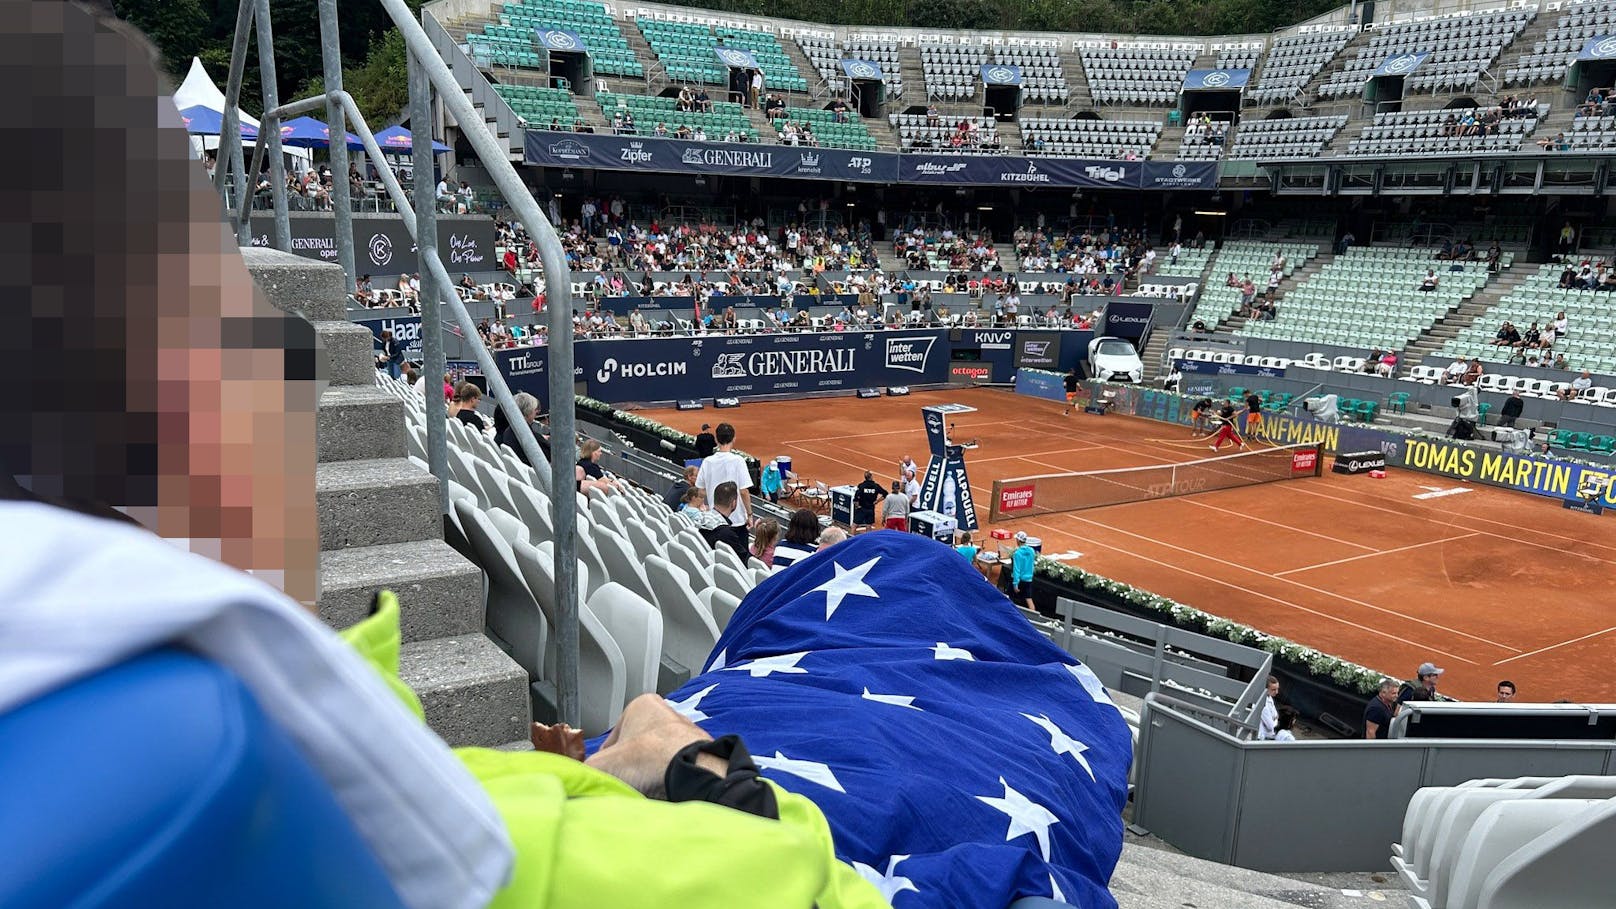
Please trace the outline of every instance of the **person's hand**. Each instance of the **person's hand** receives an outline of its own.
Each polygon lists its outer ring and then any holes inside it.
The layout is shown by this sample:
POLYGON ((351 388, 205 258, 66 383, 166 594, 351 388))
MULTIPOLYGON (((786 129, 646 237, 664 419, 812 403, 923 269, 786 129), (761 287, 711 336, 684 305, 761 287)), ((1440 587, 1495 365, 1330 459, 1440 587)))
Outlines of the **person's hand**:
POLYGON ((531 723, 530 738, 535 750, 557 754, 582 762, 585 758, 584 738, 582 731, 563 724, 548 725, 537 723, 531 723))
MULTIPOLYGON (((659 695, 645 694, 632 701, 625 709, 617 724, 599 750, 584 763, 615 776, 643 793, 661 792, 668 765, 680 750, 694 742, 710 741, 712 737, 674 709, 659 695)), ((697 764, 721 776, 727 771, 727 764, 713 755, 700 755, 697 764)))

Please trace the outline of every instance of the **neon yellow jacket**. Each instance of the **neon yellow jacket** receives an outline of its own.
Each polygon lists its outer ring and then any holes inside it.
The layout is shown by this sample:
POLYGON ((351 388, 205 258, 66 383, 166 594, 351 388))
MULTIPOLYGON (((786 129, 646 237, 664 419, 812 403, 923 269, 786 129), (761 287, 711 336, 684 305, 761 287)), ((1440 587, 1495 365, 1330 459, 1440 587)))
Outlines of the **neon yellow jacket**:
MULTIPOLYGON (((699 906, 858 909, 888 906, 875 887, 835 857, 831 833, 822 813, 808 799, 775 786, 781 819, 771 820, 704 802, 671 803, 649 800, 620 780, 573 760, 545 752, 505 752, 482 748, 461 748, 455 753, 488 793, 505 822, 517 856, 513 878, 491 903, 491 909, 562 909, 606 907, 694 907, 699 906)), ((378 670, 413 713, 425 717, 417 697, 398 678, 400 636, 398 602, 391 593, 383 593, 378 613, 341 633, 378 670)))

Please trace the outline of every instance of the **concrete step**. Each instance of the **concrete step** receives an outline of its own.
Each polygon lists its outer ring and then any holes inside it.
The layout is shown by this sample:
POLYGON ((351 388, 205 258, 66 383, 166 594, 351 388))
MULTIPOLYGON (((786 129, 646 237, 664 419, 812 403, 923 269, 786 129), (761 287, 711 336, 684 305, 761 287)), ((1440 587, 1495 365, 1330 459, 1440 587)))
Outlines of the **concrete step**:
POLYGON ((345 320, 347 288, 342 269, 338 266, 264 247, 247 247, 240 251, 256 283, 277 308, 302 315, 311 322, 345 320))
POLYGON ((401 651, 400 678, 420 697, 429 726, 451 746, 495 746, 516 741, 527 735, 530 715, 527 676, 520 666, 481 633, 406 643, 401 651))
POLYGON ((326 551, 441 538, 441 518, 436 479, 403 458, 382 458, 323 463, 317 466, 316 499, 319 515, 321 552, 326 551))
POLYGON ((403 641, 409 642, 479 633, 484 626, 481 570, 441 540, 433 539, 344 549, 321 553, 321 590, 317 606, 320 618, 334 628, 345 628, 368 615, 373 595, 382 588, 392 590, 400 600, 403 641))
POLYGON ((1191 903, 1199 909, 1262 907, 1266 909, 1305 907, 1312 909, 1353 909, 1373 900, 1396 902, 1401 893, 1389 872, 1383 875, 1367 873, 1337 876, 1360 892, 1361 896, 1347 896, 1340 887, 1322 885, 1199 859, 1130 842, 1125 844, 1122 857, 1112 881, 1113 894, 1118 896, 1119 909, 1152 909, 1156 906, 1180 907, 1191 903), (1139 890, 1138 898, 1124 899, 1119 885, 1139 890), (1169 896, 1170 902, 1150 902, 1169 896))
POLYGON ((335 386, 327 389, 319 401, 317 420, 317 437, 318 459, 319 463, 380 458, 402 458, 406 456, 403 405, 397 398, 375 386, 335 386))
POLYGON ((331 386, 373 386, 375 382, 375 337, 368 328, 344 321, 317 321, 312 324, 325 352, 326 379, 331 386))

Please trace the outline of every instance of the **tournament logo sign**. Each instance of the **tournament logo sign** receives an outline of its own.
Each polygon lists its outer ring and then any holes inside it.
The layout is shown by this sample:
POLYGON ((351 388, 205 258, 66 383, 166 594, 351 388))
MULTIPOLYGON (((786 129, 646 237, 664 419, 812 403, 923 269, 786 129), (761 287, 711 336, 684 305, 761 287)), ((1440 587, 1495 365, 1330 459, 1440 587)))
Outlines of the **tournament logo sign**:
POLYGON ((575 36, 565 31, 555 30, 546 30, 541 33, 542 44, 549 49, 561 51, 576 50, 579 46, 579 41, 575 36))
POLYGON ((1291 469, 1292 473, 1311 473, 1316 472, 1318 465, 1318 450, 1313 448, 1308 450, 1298 450, 1293 452, 1291 469))
POLYGON ((999 491, 999 506, 998 511, 1002 513, 1011 513, 1030 509, 1034 506, 1036 485, 1029 483, 1001 487, 999 491))
POLYGON ((381 267, 387 265, 393 259, 393 247, 391 238, 383 233, 377 233, 372 235, 367 245, 369 257, 374 266, 381 267))
POLYGON ((848 70, 849 74, 856 78, 865 79, 872 79, 879 78, 881 74, 875 67, 866 62, 860 61, 850 64, 848 70))
POLYGON ((1220 87, 1229 84, 1230 78, 1228 74, 1224 72, 1214 72, 1207 75, 1203 81, 1203 85, 1209 87, 1220 87))
POLYGON ((1593 56, 1601 58, 1616 56, 1616 35, 1598 40, 1591 48, 1591 52, 1593 56))
POLYGON ((755 68, 756 64, 752 55, 744 51, 727 48, 714 48, 721 61, 734 68, 755 68))

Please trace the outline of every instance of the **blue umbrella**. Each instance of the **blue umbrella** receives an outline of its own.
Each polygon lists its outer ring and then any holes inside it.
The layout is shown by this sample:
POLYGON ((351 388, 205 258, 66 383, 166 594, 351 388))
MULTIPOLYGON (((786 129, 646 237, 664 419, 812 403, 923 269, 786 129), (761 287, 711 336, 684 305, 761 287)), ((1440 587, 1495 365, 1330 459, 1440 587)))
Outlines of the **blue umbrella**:
MULTIPOLYGON (((180 110, 180 115, 189 133, 195 135, 218 135, 222 133, 223 113, 199 104, 180 110)), ((257 130, 243 121, 239 126, 243 139, 256 139, 257 130)))
MULTIPOLYGON (((409 155, 413 148, 413 137, 411 131, 401 126, 394 126, 376 133, 375 140, 385 154, 409 155)), ((431 152, 435 155, 448 153, 452 148, 434 139, 431 152)), ((349 147, 356 150, 362 150, 362 143, 352 142, 349 147)))
MULTIPOLYGON (((280 127, 281 138, 284 145, 294 147, 306 148, 325 147, 329 145, 329 127, 323 122, 306 116, 283 122, 280 127)), ((350 148, 355 146, 359 139, 349 132, 346 136, 350 148)))

